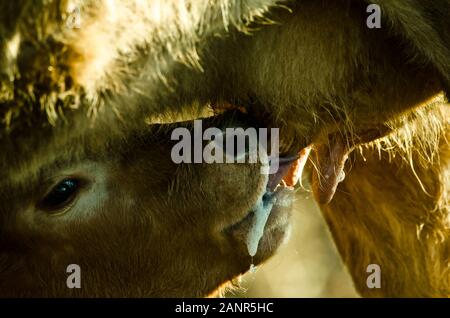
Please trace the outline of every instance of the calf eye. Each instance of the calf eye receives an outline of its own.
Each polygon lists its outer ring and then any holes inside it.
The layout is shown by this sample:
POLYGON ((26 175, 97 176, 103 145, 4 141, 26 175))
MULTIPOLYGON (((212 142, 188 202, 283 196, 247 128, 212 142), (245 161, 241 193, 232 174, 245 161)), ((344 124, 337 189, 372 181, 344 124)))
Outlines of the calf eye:
POLYGON ((80 189, 82 182, 81 180, 74 178, 68 178, 63 180, 53 187, 51 190, 37 205, 38 208, 47 212, 55 213, 58 212, 62 212, 72 203, 80 189))

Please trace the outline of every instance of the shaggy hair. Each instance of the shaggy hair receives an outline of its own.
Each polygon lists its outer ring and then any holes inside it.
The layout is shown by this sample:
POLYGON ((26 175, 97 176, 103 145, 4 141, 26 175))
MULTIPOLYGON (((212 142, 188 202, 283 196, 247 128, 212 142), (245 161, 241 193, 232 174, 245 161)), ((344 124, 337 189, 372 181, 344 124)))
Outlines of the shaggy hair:
POLYGON ((322 211, 338 249, 353 279, 356 288, 364 297, 450 297, 450 168, 450 150, 448 129, 450 116, 447 105, 435 106, 410 121, 396 135, 377 141, 377 145, 361 147, 360 152, 353 154, 346 176, 330 204, 321 206, 322 211), (378 264, 381 269, 381 289, 369 289, 366 284, 367 274, 365 269, 368 264, 378 264), (426 135, 432 142, 424 142, 426 135), (398 144, 398 138, 402 138, 402 143, 398 144))
POLYGON ((59 117, 64 117, 65 110, 89 105, 85 111, 90 116, 96 115, 106 102, 118 116, 127 112, 111 101, 111 94, 115 99, 124 94, 129 101, 150 93, 151 82, 164 82, 169 88, 173 79, 171 72, 174 63, 182 63, 201 70, 197 47, 204 39, 213 35, 223 33, 232 27, 241 30, 247 30, 247 25, 256 21, 264 21, 263 14, 274 4, 275 0, 223 0, 219 1, 203 0, 179 1, 175 0, 129 1, 96 1, 60 0, 48 1, 23 0, 0 3, 0 43, 1 89, 0 94, 2 131, 9 129, 18 121, 25 121, 38 111, 45 114, 49 122, 54 125, 59 117))
MULTIPOLYGON (((262 25, 275 22, 265 14, 272 7, 282 7, 283 2, 273 0, 167 1, 160 0, 142 1, 90 1, 68 0, 38 1, 23 0, 11 2, 5 2, 0 5, 0 84, 0 116, 3 129, 10 129, 13 122, 30 122, 30 117, 43 112, 53 126, 60 116, 64 118, 65 109, 78 108, 85 104, 87 116, 96 115, 102 107, 110 107, 118 117, 127 115, 125 107, 117 104, 125 94, 128 100, 138 100, 151 95, 149 109, 161 113, 168 107, 159 110, 152 87, 155 82, 165 83, 168 90, 175 86, 174 64, 181 63, 203 70, 198 51, 209 37, 223 34, 232 29, 248 33, 262 25)), ((431 63, 438 72, 447 93, 450 87, 449 36, 450 21, 445 14, 450 8, 448 1, 440 0, 429 3, 425 6, 420 0, 395 1, 369 1, 379 4, 386 15, 393 33, 400 34, 410 49, 410 58, 422 63, 431 63)), ((296 1, 286 1, 287 5, 296 1)))
MULTIPOLYGON (((18 184, 24 189, 39 180, 39 168, 61 159, 76 163, 89 155, 108 154, 132 146, 134 136, 161 118, 171 123, 187 114, 193 118, 199 117, 207 104, 216 109, 220 103, 232 103, 270 126, 280 127, 283 137, 282 151, 316 144, 324 148, 329 147, 329 135, 338 134, 350 149, 357 148, 348 164, 350 171, 330 204, 321 206, 337 245, 362 295, 372 296, 448 295, 450 291, 449 271, 448 135, 449 117, 445 98, 450 96, 450 2, 446 0, 423 1, 415 0, 278 1, 274 0, 129 0, 19 0, 1 2, 0 7, 0 137, 2 145, 0 177, 4 190, 18 184), (368 263, 379 263, 386 274, 385 290, 367 291, 363 268, 368 263), (368 2, 380 5, 383 16, 383 30, 369 31, 362 23, 368 2), (368 139, 361 137, 367 127, 376 133, 368 139)), ((210 292, 211 282, 202 282, 210 292)), ((135 179, 142 175, 134 171, 135 179)))

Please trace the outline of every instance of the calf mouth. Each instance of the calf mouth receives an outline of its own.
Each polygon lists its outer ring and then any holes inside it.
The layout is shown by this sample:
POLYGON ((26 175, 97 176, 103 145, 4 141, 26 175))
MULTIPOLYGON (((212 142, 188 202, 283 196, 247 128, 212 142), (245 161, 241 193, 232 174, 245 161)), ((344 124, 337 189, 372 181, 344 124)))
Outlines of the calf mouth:
MULTIPOLYGON (((289 237, 290 227, 289 221, 292 208, 293 197, 295 192, 294 187, 300 180, 307 161, 311 161, 313 170, 311 184, 314 197, 319 204, 328 204, 334 196, 338 184, 345 179, 344 166, 349 154, 353 150, 353 146, 346 141, 352 138, 342 134, 339 129, 325 131, 322 138, 311 137, 298 141, 296 135, 285 126, 280 130, 278 152, 273 160, 277 160, 278 168, 276 172, 266 176, 265 189, 258 193, 257 198, 252 207, 247 211, 242 211, 237 219, 232 220, 222 231, 232 244, 234 250, 238 252, 248 266, 261 263, 274 254, 278 248, 289 237)), ((247 109, 233 108, 204 118, 206 127, 216 127, 223 131, 228 128, 261 128, 272 129, 274 122, 266 116, 252 112, 247 109)), ((386 133, 385 131, 378 129, 359 135, 360 142, 367 142, 377 138, 386 133)), ((268 153, 275 153, 269 148, 268 153)))
POLYGON ((290 221, 294 189, 284 187, 278 187, 276 191, 272 193, 267 190, 261 198, 262 205, 270 206, 266 212, 267 218, 263 225, 258 220, 257 214, 262 213, 255 208, 251 209, 247 215, 241 220, 225 229, 224 232, 234 244, 233 245, 245 261, 248 270, 253 265, 257 265, 263 262, 273 255, 282 244, 289 236, 291 226, 290 221), (261 230, 260 236, 252 234, 261 230))
POLYGON ((290 221, 295 191, 294 186, 298 183, 308 156, 309 150, 305 149, 295 156, 282 156, 277 159, 279 168, 276 173, 270 174, 267 178, 265 191, 260 196, 253 206, 244 217, 226 228, 224 232, 234 244, 243 258, 250 269, 252 265, 257 265, 263 262, 275 254, 278 249, 289 237, 291 226, 290 221))
MULTIPOLYGON (((248 211, 244 211, 228 225, 221 230, 223 234, 231 244, 234 253, 238 254, 240 260, 238 264, 244 264, 243 273, 253 265, 258 265, 274 255, 278 248, 288 239, 291 228, 290 221, 296 185, 298 184, 310 153, 311 147, 296 148, 288 145, 293 144, 284 140, 282 135, 279 141, 278 150, 268 145, 267 154, 272 154, 269 158, 269 167, 274 166, 278 168, 266 174, 260 173, 266 185, 257 195, 252 207, 248 211)), ((209 118, 205 123, 205 127, 217 127, 222 131, 228 128, 267 128, 273 126, 246 113, 234 109, 209 118)))
MULTIPOLYGON (((224 232, 234 244, 248 269, 252 264, 257 265, 272 256, 289 236, 291 227, 289 222, 295 193, 294 186, 298 184, 302 177, 302 174, 308 160, 311 161, 311 189, 315 199, 320 204, 327 204, 332 200, 338 185, 345 178, 344 167, 350 153, 354 150, 354 145, 348 143, 354 136, 346 136, 338 129, 325 131, 324 136, 320 138, 311 137, 309 141, 297 144, 295 139, 285 127, 280 134, 278 161, 278 169, 276 173, 271 174, 267 177, 265 191, 262 191, 254 205, 242 218, 225 228, 224 232), (283 131, 289 133, 283 136, 283 131)), ((369 142, 382 136, 389 132, 380 128, 361 132, 357 137, 360 143, 369 142)), ((256 127, 274 127, 270 119, 266 120, 257 114, 250 114, 247 109, 242 112, 256 127)))

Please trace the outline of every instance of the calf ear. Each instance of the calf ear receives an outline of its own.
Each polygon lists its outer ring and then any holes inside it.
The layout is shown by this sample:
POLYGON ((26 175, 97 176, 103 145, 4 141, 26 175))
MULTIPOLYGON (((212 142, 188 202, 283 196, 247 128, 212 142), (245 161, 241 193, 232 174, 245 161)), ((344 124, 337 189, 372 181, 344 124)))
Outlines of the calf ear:
POLYGON ((442 81, 444 91, 448 101, 450 98, 450 2, 447 0, 436 0, 423 2, 423 0, 404 0, 400 1, 384 0, 366 0, 364 1, 377 4, 381 7, 382 14, 387 21, 387 27, 391 27, 395 34, 402 36, 405 40, 409 42, 412 48, 411 55, 431 63, 439 73, 442 81))

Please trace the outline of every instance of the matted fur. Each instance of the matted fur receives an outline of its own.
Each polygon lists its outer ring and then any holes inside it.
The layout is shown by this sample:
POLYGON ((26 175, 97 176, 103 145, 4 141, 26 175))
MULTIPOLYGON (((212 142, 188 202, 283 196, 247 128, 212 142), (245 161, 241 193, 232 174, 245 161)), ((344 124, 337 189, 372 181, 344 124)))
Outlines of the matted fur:
POLYGON ((111 94, 135 98, 132 94, 143 95, 148 93, 145 86, 155 82, 165 82, 168 86, 171 80, 170 73, 174 63, 181 63, 201 69, 196 47, 207 37, 224 33, 231 27, 245 31, 248 24, 257 21, 264 21, 263 14, 275 4, 275 0, 222 0, 218 1, 204 0, 170 0, 132 1, 98 0, 89 1, 67 0, 39 1, 26 0, 14 2, 5 2, 1 4, 0 42, 1 88, 0 94, 2 131, 10 126, 22 112, 34 113, 37 109, 45 114, 52 125, 66 108, 78 108, 82 104, 88 104, 87 113, 95 115, 111 94))
MULTIPOLYGON (((2 21, 0 28, 1 46, 0 60, 2 78, 0 94, 2 126, 7 129, 23 110, 31 116, 37 111, 45 113, 50 123, 54 124, 67 108, 77 108, 85 104, 87 115, 95 115, 106 103, 119 117, 128 111, 117 104, 118 95, 126 95, 128 99, 147 97, 154 93, 152 89, 156 82, 164 82, 169 90, 176 87, 173 71, 175 63, 184 63, 200 70, 202 66, 198 51, 208 37, 224 34, 231 29, 247 32, 262 25, 273 22, 266 14, 271 7, 282 7, 283 1, 267 0, 212 1, 208 0, 192 1, 117 1, 111 0, 95 1, 62 0, 46 1, 23 1, 1 3, 2 21), (79 25, 71 23, 79 13, 79 25)), ((385 27, 392 28, 392 33, 401 35, 410 48, 408 54, 420 63, 431 62, 441 76, 442 82, 448 90, 450 69, 448 39, 449 22, 445 14, 450 6, 447 1, 434 1, 424 7, 419 0, 397 1, 376 1, 383 9, 385 27)), ((154 96, 149 100, 157 104, 154 96)), ((285 1, 287 5, 297 1, 285 1)), ((163 111, 150 105, 156 111, 163 111)), ((25 117, 21 121, 30 121, 25 117)))
POLYGON ((339 251, 350 272, 358 292, 364 297, 450 297, 450 156, 448 139, 449 115, 447 104, 427 110, 426 117, 418 117, 412 120, 401 134, 407 134, 408 143, 402 143, 400 147, 408 146, 406 157, 402 148, 396 149, 397 143, 391 139, 399 137, 393 136, 379 142, 384 146, 364 148, 353 156, 346 171, 346 179, 340 186, 331 204, 320 206, 339 251), (368 275, 365 269, 369 264, 378 264, 381 269, 381 289, 369 289, 366 282, 368 275), (420 137, 421 132, 433 141, 430 143, 425 142, 420 137), (445 125, 445 133, 435 126, 445 125), (411 125, 417 125, 418 130, 411 130, 411 125))
POLYGON ((444 93, 450 94, 449 1, 441 0, 429 1, 425 6, 422 0, 378 0, 383 12, 383 29, 367 30, 365 23, 367 1, 184 0, 112 1, 40 1, 24 0, 0 3, 0 164, 0 196, 11 204, 2 208, 0 228, 4 277, 17 276, 20 283, 9 281, 5 284, 22 295, 64 295, 67 290, 51 279, 53 266, 78 249, 80 259, 96 268, 90 279, 106 284, 113 280, 112 273, 103 273, 104 267, 118 269, 122 279, 108 291, 97 287, 80 291, 97 295, 200 296, 213 291, 218 285, 247 269, 248 260, 235 255, 240 247, 227 245, 202 227, 201 219, 215 228, 243 216, 250 207, 256 189, 262 186, 251 168, 189 166, 175 170, 167 155, 170 151, 169 131, 180 124, 156 126, 155 118, 173 122, 184 115, 194 119, 209 106, 227 103, 243 108, 259 122, 282 129, 282 151, 296 150, 310 144, 327 146, 328 135, 341 134, 349 148, 360 147, 348 163, 349 175, 330 204, 322 207, 335 240, 361 294, 371 296, 440 296, 449 294, 448 227, 448 113, 444 93), (62 164, 75 165, 91 159, 110 168, 112 199, 88 212, 98 213, 82 231, 67 222, 68 231, 55 232, 45 218, 41 225, 14 222, 42 190, 43 181, 60 172, 62 164), (380 263, 386 272, 381 291, 369 291, 363 287, 366 263, 380 263), (43 261, 56 250, 62 258, 41 267, 13 249, 18 246, 32 252, 31 259, 43 261), (110 242, 120 235, 125 223, 134 230, 127 233, 118 249, 134 263, 112 250, 110 242), (155 235, 169 244, 148 244, 147 227, 156 220, 155 235), (31 282, 24 269, 48 278, 48 284, 27 286, 31 282), (368 142, 361 137, 367 127, 386 137, 368 142), (140 278, 143 271, 154 274, 149 286, 140 278), (175 237, 163 236, 173 230, 169 220, 185 231, 175 231, 175 237), (181 253, 186 262, 170 261, 181 253), (158 216, 159 211, 172 211, 165 217, 158 216), (172 274, 189 271, 187 277, 172 274), (80 25, 72 24, 78 13, 80 25), (65 243, 58 236, 73 238, 65 243))

